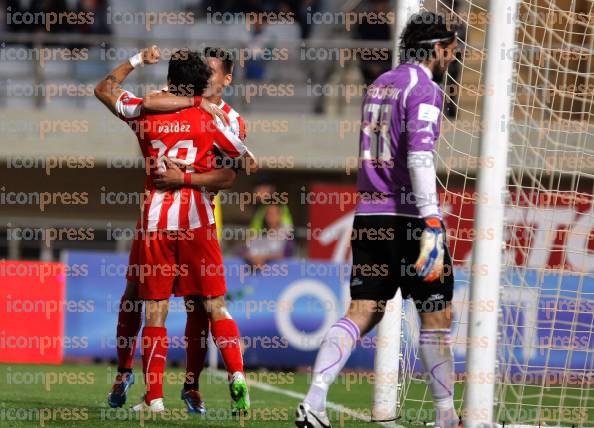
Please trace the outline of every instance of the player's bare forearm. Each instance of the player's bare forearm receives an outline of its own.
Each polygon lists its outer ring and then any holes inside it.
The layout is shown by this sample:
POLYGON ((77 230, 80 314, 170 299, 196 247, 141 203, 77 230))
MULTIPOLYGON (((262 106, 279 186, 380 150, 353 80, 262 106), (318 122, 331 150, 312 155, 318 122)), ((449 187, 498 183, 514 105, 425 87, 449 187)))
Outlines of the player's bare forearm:
POLYGON ((160 51, 155 45, 150 48, 144 49, 138 54, 134 56, 130 59, 114 68, 110 73, 97 84, 94 91, 95 96, 113 113, 116 114, 116 103, 123 91, 120 85, 134 69, 135 66, 146 64, 154 64, 158 62, 160 58, 160 51), (131 61, 135 62, 134 66, 131 61))
POLYGON ((237 174, 233 169, 227 168, 221 168, 202 173, 191 173, 191 183, 187 186, 200 189, 205 188, 209 191, 214 192, 228 189, 232 187, 237 176, 237 174))
POLYGON ((156 113, 173 112, 194 106, 194 99, 190 97, 180 96, 174 95, 168 92, 155 92, 146 95, 143 99, 143 105, 146 112, 151 113, 156 113))
POLYGON ((104 78, 96 85, 94 92, 95 95, 114 115, 116 111, 115 107, 117 100, 124 90, 119 86, 134 69, 130 62, 126 61, 125 63, 121 64, 115 68, 104 78))
POLYGON ((217 117, 225 123, 229 125, 230 121, 228 115, 222 110, 214 104, 210 103, 207 99, 200 96, 188 97, 175 95, 165 91, 149 93, 143 99, 143 107, 146 112, 156 114, 174 112, 182 110, 189 107, 198 106, 212 116, 213 120, 217 117))
POLYGON ((235 171, 229 168, 222 168, 209 171, 202 173, 191 173, 187 175, 177 165, 168 158, 164 158, 166 169, 163 173, 157 175, 152 181, 159 190, 172 190, 185 187, 195 188, 200 190, 205 189, 212 192, 228 189, 232 186, 237 175, 235 171))

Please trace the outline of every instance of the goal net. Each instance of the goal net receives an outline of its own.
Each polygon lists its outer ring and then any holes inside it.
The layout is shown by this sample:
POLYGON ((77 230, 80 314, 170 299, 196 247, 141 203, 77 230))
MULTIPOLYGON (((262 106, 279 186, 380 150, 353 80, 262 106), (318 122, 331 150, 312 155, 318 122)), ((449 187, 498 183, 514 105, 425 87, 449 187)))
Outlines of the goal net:
MULTIPOLYGON (((475 208, 481 196, 475 192, 477 173, 488 159, 478 159, 481 125, 481 98, 490 92, 484 81, 485 62, 500 55, 513 55, 514 77, 509 86, 512 96, 512 116, 505 214, 500 291, 494 422, 503 425, 594 427, 594 219, 593 208, 594 176, 594 2, 590 0, 519 0, 514 52, 486 52, 486 33, 489 23, 489 2, 478 0, 433 0, 422 2, 421 9, 444 13, 457 23, 462 51, 447 77, 442 133, 436 158, 440 191, 456 277, 452 334, 454 345, 456 373, 455 402, 460 412, 465 382, 470 278, 471 260, 475 208)), ((400 375, 396 403, 400 423, 420 424, 434 422, 432 399, 423 377, 423 369, 417 352, 419 321, 412 305, 404 300, 400 352, 400 375)))

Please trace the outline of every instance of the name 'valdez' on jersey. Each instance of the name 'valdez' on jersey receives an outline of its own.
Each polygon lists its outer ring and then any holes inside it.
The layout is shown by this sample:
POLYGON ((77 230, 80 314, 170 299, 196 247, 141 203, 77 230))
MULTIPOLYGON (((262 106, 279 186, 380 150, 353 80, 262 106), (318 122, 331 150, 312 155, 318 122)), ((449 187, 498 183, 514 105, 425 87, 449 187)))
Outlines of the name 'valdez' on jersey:
POLYGON ((244 126, 238 114, 225 104, 224 109, 228 114, 232 122, 231 126, 225 126, 219 121, 215 124, 209 114, 198 108, 189 108, 175 113, 148 115, 143 113, 142 100, 125 91, 116 102, 116 110, 120 118, 128 123, 135 133, 149 169, 149 173, 145 182, 145 196, 142 208, 142 228, 149 231, 194 229, 215 223, 213 202, 205 191, 187 188, 183 188, 173 191, 162 191, 155 188, 153 178, 156 172, 164 169, 163 157, 167 157, 176 163, 187 172, 206 172, 215 168, 215 149, 225 157, 236 159, 248 152, 240 137, 244 137, 244 126))

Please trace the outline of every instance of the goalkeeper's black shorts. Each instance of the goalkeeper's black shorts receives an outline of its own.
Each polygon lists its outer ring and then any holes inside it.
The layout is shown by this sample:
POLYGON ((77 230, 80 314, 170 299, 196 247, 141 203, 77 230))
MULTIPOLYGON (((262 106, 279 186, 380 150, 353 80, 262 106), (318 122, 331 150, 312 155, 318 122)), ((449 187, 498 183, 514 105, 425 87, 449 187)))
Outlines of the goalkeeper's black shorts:
POLYGON ((401 288, 403 298, 412 298, 419 312, 436 312, 444 309, 447 303, 452 301, 454 278, 451 258, 444 238, 444 268, 441 277, 432 282, 424 282, 422 277, 418 276, 414 266, 419 255, 421 235, 425 227, 423 219, 400 216, 378 215, 361 216, 357 214, 354 221, 351 241, 353 256, 353 265, 351 273, 350 292, 352 300, 364 300, 383 301, 393 298, 398 288, 401 288))

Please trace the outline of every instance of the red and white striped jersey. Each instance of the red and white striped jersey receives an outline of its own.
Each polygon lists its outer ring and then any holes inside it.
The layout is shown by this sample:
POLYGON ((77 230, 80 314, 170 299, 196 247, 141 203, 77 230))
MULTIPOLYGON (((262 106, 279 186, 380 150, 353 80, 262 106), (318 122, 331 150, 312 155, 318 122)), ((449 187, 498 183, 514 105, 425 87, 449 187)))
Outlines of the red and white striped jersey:
POLYGON ((177 230, 194 229, 215 223, 212 200, 207 193, 196 189, 184 188, 172 191, 162 191, 155 188, 153 178, 156 172, 164 169, 163 157, 167 157, 178 164, 185 172, 206 172, 212 170, 215 164, 215 146, 223 156, 236 159, 244 155, 248 151, 240 138, 243 122, 237 113, 225 103, 224 109, 230 117, 234 112, 231 126, 224 126, 221 121, 214 123, 211 116, 200 108, 194 107, 172 113, 153 115, 145 115, 142 108, 142 100, 125 91, 116 102, 116 111, 119 117, 128 123, 137 136, 149 173, 145 182, 145 196, 142 208, 142 228, 147 231, 162 230, 177 230))
POLYGON ((241 141, 245 141, 246 137, 246 132, 245 123, 243 119, 230 105, 223 100, 221 100, 221 103, 217 106, 228 115, 230 122, 230 126, 233 133, 238 136, 241 141))

